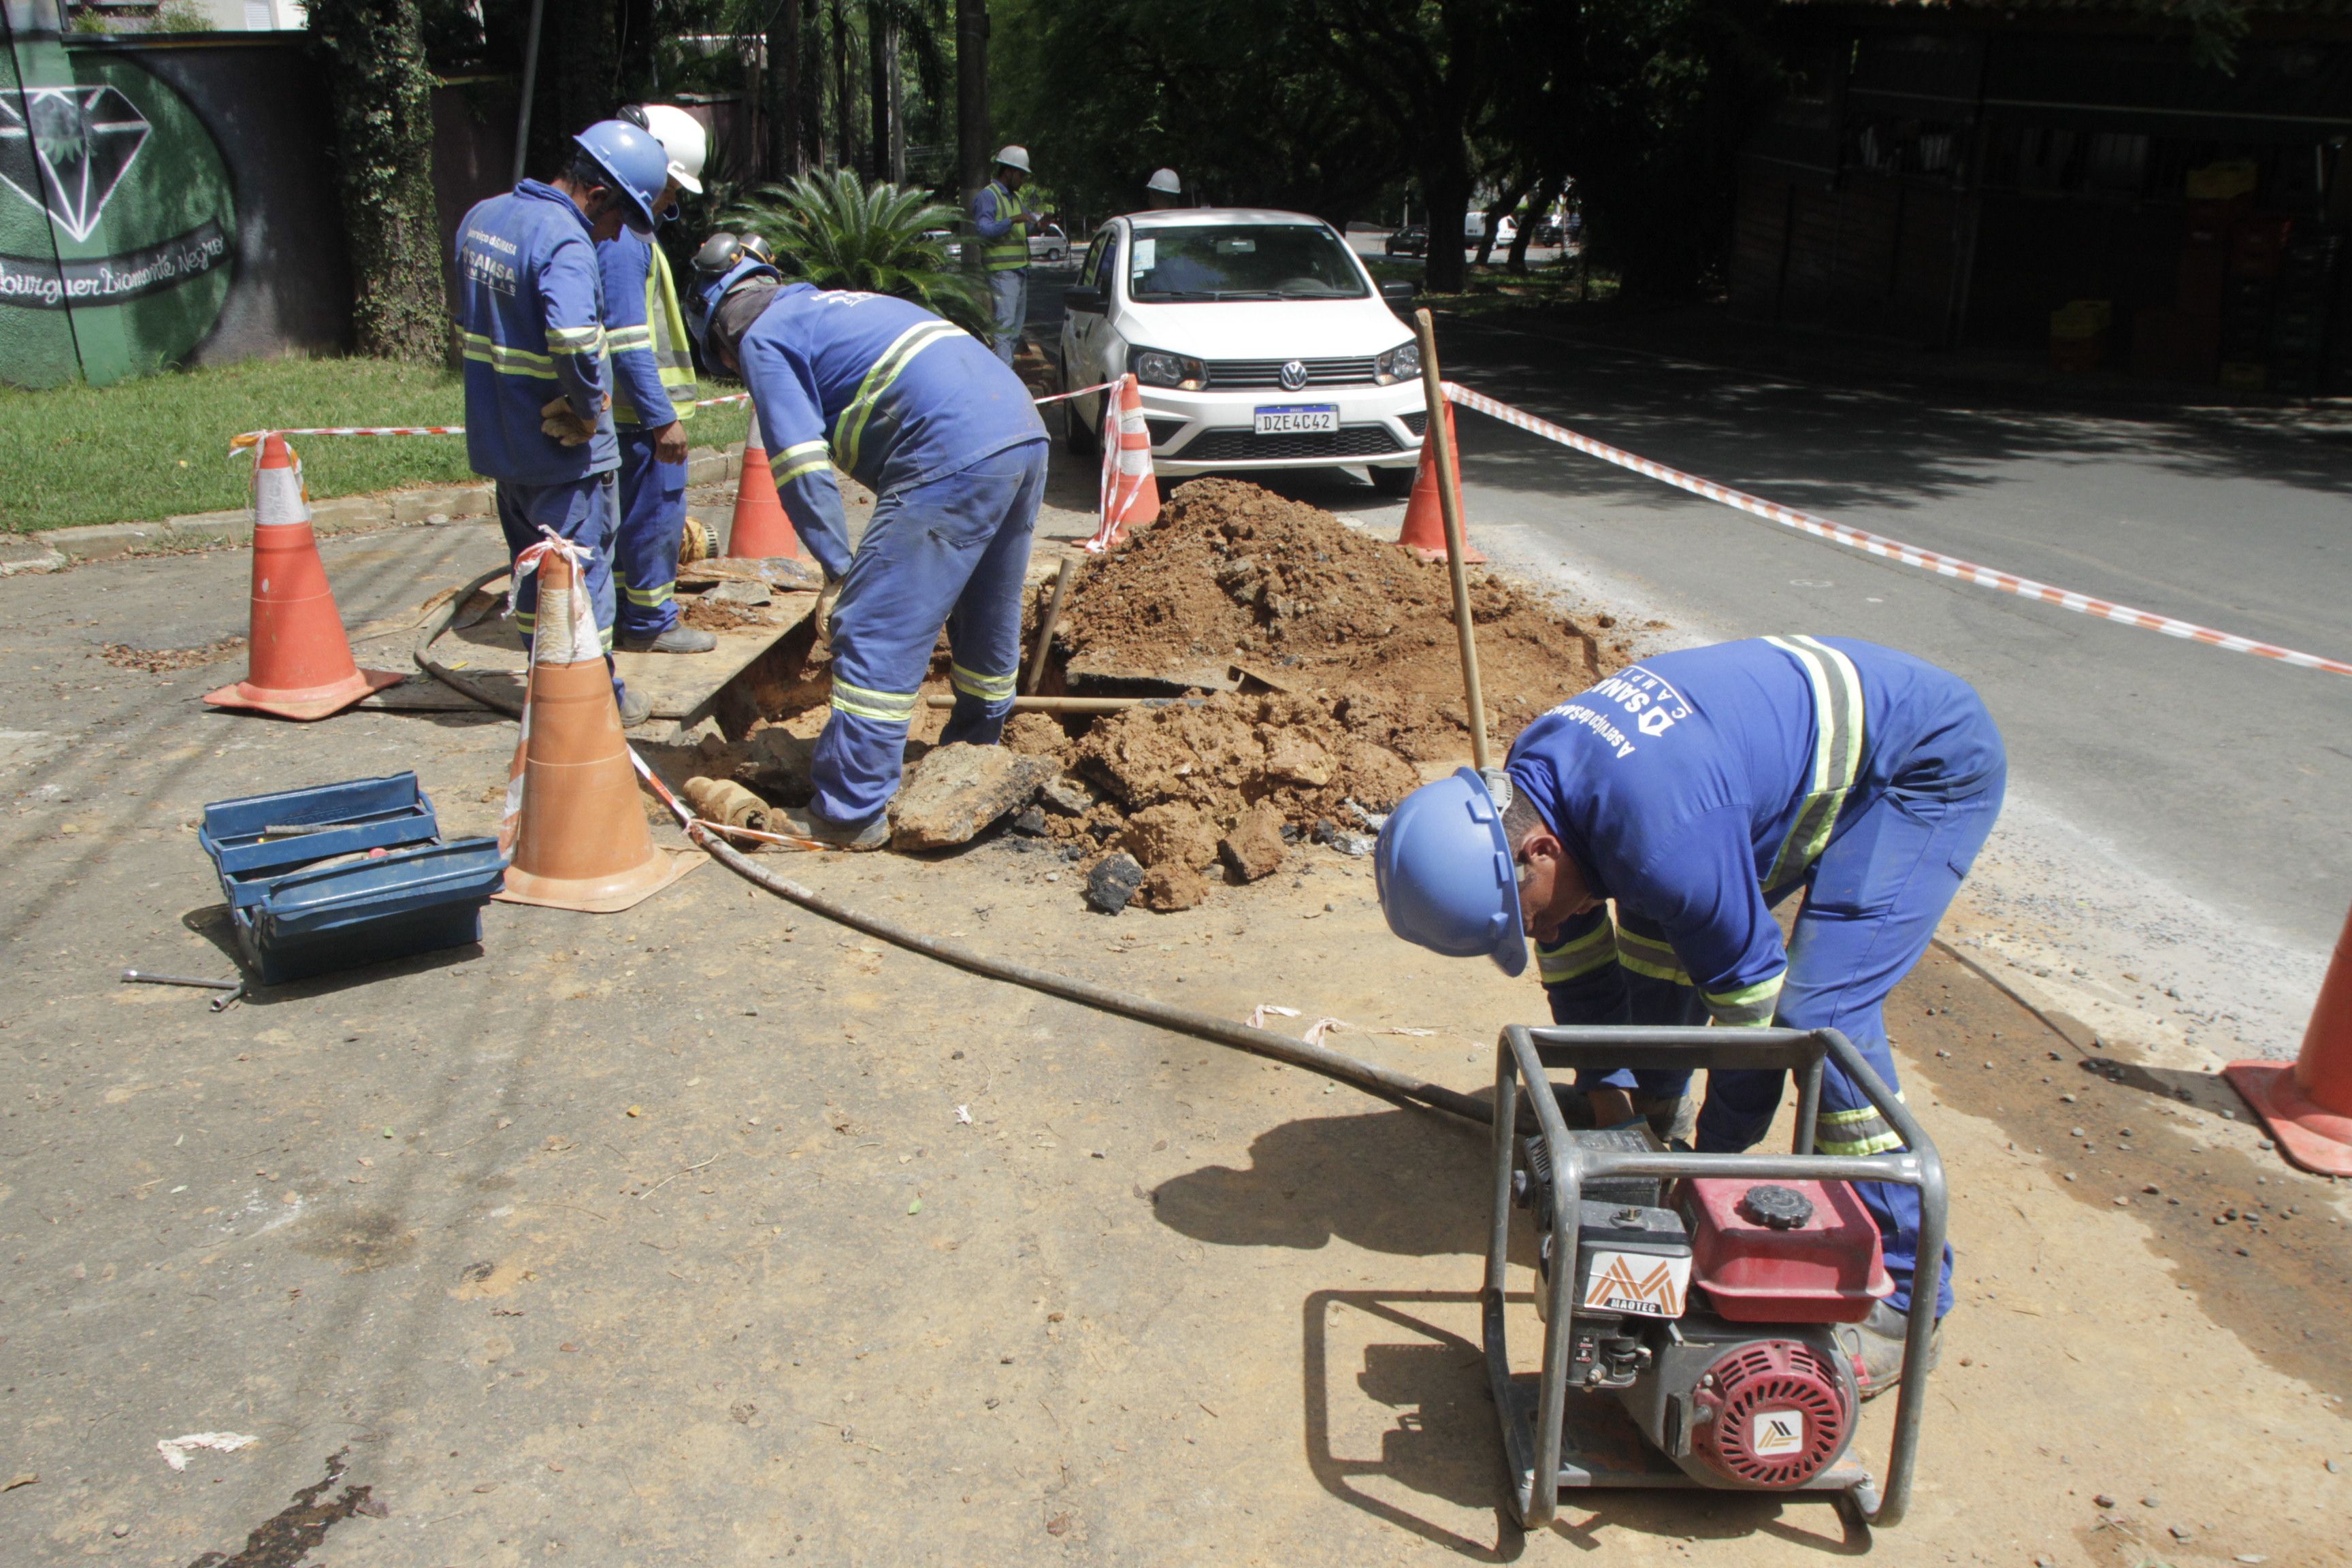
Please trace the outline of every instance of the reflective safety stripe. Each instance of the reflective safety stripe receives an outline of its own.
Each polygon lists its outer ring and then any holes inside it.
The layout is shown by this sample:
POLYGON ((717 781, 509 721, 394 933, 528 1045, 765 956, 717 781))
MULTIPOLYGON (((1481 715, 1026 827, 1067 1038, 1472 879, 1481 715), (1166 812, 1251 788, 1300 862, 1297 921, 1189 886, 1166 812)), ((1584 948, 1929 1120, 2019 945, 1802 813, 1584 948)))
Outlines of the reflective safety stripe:
POLYGON ((919 696, 917 692, 897 693, 878 691, 850 685, 835 676, 833 682, 831 707, 840 712, 882 723, 910 723, 913 717, 919 696))
POLYGON ((615 353, 638 350, 650 350, 652 343, 652 332, 649 326, 641 325, 626 326, 609 331, 606 341, 609 351, 615 353))
MULTIPOLYGON (((986 269, 992 271, 1010 270, 1028 267, 1031 261, 1026 221, 1015 220, 1002 239, 987 242, 983 253, 986 269)), ((987 189, 994 194, 998 216, 1003 217, 1008 210, 1020 211, 1013 195, 1001 183, 992 182, 987 189)))
POLYGON ((1615 930, 1605 915, 1592 931, 1569 938, 1554 947, 1536 946, 1539 980, 1546 984, 1559 984, 1583 977, 1620 961, 1615 930))
POLYGON ((1621 923, 1617 931, 1615 942, 1618 962, 1631 972, 1679 985, 1689 986, 1693 982, 1670 944, 1663 940, 1633 931, 1621 923))
POLYGON ((1770 1025, 1785 976, 1785 971, 1759 983, 1724 993, 1702 993, 1710 1013, 1717 1024, 1728 1026, 1765 1026, 1770 1025))
POLYGON ((958 664, 950 664, 950 681, 955 689, 990 703, 1011 700, 1014 695, 1018 670, 999 676, 979 674, 958 664))
POLYGON ((600 324, 573 328, 550 328, 545 331, 550 352, 560 354, 575 355, 597 353, 605 345, 605 329, 600 324))
POLYGON ((854 399, 844 408, 835 422, 831 441, 836 462, 845 471, 856 471, 860 440, 869 418, 882 395, 919 352, 948 336, 964 335, 961 330, 942 320, 923 321, 900 334, 871 365, 854 399))
MULTIPOLYGON (((518 630, 528 641, 534 634, 536 620, 535 614, 518 610, 512 617, 518 630)), ((604 651, 609 654, 613 650, 614 632, 612 626, 599 627, 600 643, 604 651)))
POLYGON ((1824 1155, 1864 1156, 1903 1149, 1902 1138, 1892 1130, 1874 1107, 1864 1107, 1853 1110, 1821 1112, 1817 1134, 1817 1151, 1824 1155))
POLYGON ((1774 637, 1764 639, 1794 658, 1806 674, 1815 698, 1816 749, 1810 787, 1763 886, 1770 889, 1783 889, 1806 870, 1827 846, 1845 798, 1858 777, 1864 752, 1864 713, 1858 673, 1846 655, 1811 637, 1774 637))
POLYGON ((489 364, 495 373, 552 381, 557 378, 551 357, 497 343, 484 334, 468 331, 464 334, 463 358, 489 364))
POLYGON ((829 468, 831 464, 830 450, 826 442, 821 439, 799 443, 770 457, 774 481, 780 486, 812 472, 829 468))
POLYGON ((622 591, 629 602, 639 606, 651 608, 673 601, 676 584, 674 581, 641 589, 624 585, 622 591))

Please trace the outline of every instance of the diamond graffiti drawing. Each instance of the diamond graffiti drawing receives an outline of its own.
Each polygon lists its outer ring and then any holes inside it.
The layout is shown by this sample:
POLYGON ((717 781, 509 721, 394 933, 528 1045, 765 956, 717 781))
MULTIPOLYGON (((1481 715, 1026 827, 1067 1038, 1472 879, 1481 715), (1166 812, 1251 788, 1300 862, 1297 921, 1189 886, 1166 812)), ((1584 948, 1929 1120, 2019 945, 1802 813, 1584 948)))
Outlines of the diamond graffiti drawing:
POLYGON ((44 211, 77 242, 86 240, 95 229, 106 205, 152 131, 151 124, 120 90, 110 86, 33 89, 0 97, 0 181, 34 206, 44 211))

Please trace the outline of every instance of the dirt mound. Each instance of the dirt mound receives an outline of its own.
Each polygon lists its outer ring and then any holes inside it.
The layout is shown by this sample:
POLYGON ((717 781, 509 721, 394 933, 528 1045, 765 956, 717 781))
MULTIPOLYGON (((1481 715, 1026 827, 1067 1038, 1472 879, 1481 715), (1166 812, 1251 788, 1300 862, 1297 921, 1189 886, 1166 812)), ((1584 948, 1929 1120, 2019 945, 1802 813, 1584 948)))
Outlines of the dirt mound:
MULTIPOLYGON (((1349 530, 1329 513, 1245 482, 1206 478, 1175 488, 1160 519, 1083 577, 1057 629, 1056 647, 1083 668, 1149 674, 1241 661, 1267 682, 1325 705, 1350 736, 1425 762, 1460 755, 1469 739, 1446 567, 1349 530)), ((1470 589, 1492 736, 1500 746, 1529 719, 1603 674, 1603 656, 1591 636, 1563 615, 1488 574, 1475 574, 1470 589)))

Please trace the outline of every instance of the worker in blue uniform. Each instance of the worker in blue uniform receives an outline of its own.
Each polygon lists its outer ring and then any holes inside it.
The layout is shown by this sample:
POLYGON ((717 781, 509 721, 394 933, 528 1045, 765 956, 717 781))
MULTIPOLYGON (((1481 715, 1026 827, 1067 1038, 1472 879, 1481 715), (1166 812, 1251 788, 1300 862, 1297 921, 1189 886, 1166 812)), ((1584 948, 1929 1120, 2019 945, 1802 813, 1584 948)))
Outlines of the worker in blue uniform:
MULTIPOLYGON (((618 596, 615 617, 618 645, 628 651, 691 654, 716 647, 715 635, 683 624, 674 596, 684 526, 688 448, 685 420, 692 416, 697 386, 688 334, 667 259, 650 236, 625 228, 597 245, 604 302, 604 320, 614 384, 613 408, 618 447, 618 525, 613 551, 618 596)), ((620 117, 651 132, 667 157, 667 178, 656 208, 657 219, 667 221, 681 189, 698 194, 709 142, 700 123, 673 104, 625 106, 620 117)))
MULTIPOLYGON (((617 517, 613 473, 620 461, 611 408, 602 288, 594 246, 629 225, 649 232, 668 163, 653 136, 623 121, 608 120, 581 132, 566 171, 550 182, 524 179, 509 193, 476 205, 460 225, 456 254, 469 463, 494 482, 501 527, 513 554, 541 542, 545 528, 579 546, 586 555, 585 585, 608 651, 614 614, 611 549, 617 517)), ((534 623, 536 576, 517 584, 517 621, 528 646, 534 623)), ((651 705, 616 679, 614 684, 624 723, 643 722, 651 705)))
POLYGON ((698 257, 698 319, 709 358, 740 374, 751 392, 784 511, 827 580, 833 707, 811 762, 815 794, 805 812, 787 813, 795 831, 846 848, 877 849, 889 838, 884 808, 900 783, 905 741, 941 626, 949 633, 954 705, 940 742, 996 743, 1013 705, 1019 663, 1020 599, 1046 469, 1046 435, 1027 389, 987 348, 959 328, 916 305, 887 296, 783 283, 774 268, 743 252, 736 236, 716 236, 698 257), (876 493, 873 513, 853 552, 834 469, 837 466, 876 493))
MULTIPOLYGON (((1997 817, 2006 784, 2003 743, 1979 697, 1960 679, 1898 651, 1845 638, 1776 637, 1664 654, 1630 668, 1538 717, 1513 743, 1505 768, 1486 777, 1466 769, 1412 793, 1383 824, 1375 863, 1381 901, 1392 931, 1442 953, 1490 955, 1508 974, 1524 972, 1530 936, 1557 1023, 1838 1028, 1889 1087, 1898 1086, 1882 1012, 1886 996, 1918 960, 1997 817), (1771 909, 1799 890, 1803 900, 1785 944, 1771 909)), ((1899 1366, 1916 1261, 1917 1189, 1891 1184, 1855 1184, 1878 1226, 1896 1292, 1864 1321, 1838 1331, 1858 1364, 1865 1397, 1886 1387, 1899 1366)), ((1764 1136, 1782 1098, 1780 1071, 1713 1071, 1695 1135, 1700 1152, 1741 1152, 1764 1136)), ((1818 1145, 1822 1153, 1866 1156, 1904 1145, 1834 1062, 1825 1070, 1818 1145)), ((1671 1115, 1689 1074, 1643 1068, 1580 1079, 1600 1126, 1671 1115)), ((1948 1247, 1936 1288, 1938 1321, 1952 1304, 1948 1247)))

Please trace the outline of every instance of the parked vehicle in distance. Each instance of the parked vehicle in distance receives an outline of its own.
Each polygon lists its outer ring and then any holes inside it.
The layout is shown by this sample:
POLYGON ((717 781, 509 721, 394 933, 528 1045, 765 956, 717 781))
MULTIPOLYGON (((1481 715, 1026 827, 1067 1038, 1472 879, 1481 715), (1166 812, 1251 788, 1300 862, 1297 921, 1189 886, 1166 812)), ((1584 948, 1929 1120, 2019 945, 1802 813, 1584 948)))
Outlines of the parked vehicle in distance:
POLYGON ((943 228, 924 231, 923 237, 940 244, 949 261, 957 262, 961 261, 962 248, 961 239, 954 231, 943 228))
MULTIPOLYGON (((1313 216, 1229 207, 1129 214, 1108 220, 1095 234, 1075 285, 1066 290, 1059 348, 1063 385, 1076 389, 1136 374, 1157 473, 1171 477, 1225 471, 1363 465, 1381 493, 1405 496, 1413 482, 1426 413, 1415 339, 1392 308, 1412 296, 1412 283, 1378 284, 1338 232, 1313 216)), ((1097 450, 1108 396, 1096 394, 1068 402, 1065 438, 1079 456, 1097 450)))
POLYGON ((1548 217, 1538 224, 1531 243, 1545 246, 1559 246, 1564 243, 1564 232, 1562 223, 1556 217, 1548 217))
POLYGON ((1426 257, 1428 248, 1428 237, 1425 226, 1412 225, 1400 229, 1389 235, 1384 242, 1383 254, 1391 257, 1426 257))
POLYGON ((1032 261, 1058 264, 1066 258, 1070 245, 1064 231, 1057 224, 1046 223, 1029 236, 1027 242, 1032 261))

